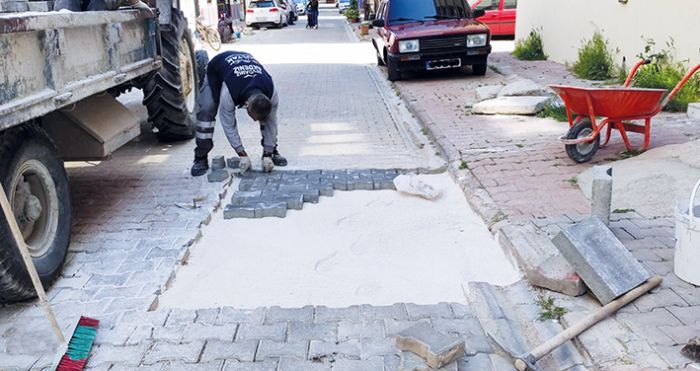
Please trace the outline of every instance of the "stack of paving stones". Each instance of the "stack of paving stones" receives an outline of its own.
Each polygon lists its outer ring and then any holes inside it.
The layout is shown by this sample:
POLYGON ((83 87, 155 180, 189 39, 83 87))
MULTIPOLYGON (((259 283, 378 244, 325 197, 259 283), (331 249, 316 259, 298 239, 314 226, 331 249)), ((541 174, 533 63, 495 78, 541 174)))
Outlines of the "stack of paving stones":
POLYGON ((318 203, 320 196, 333 196, 335 190, 395 190, 393 180, 399 174, 397 170, 373 169, 365 170, 314 170, 274 171, 270 173, 252 171, 235 175, 241 178, 238 191, 233 194, 230 204, 224 208, 224 219, 245 218, 285 217, 288 210, 301 210, 304 203, 318 203))

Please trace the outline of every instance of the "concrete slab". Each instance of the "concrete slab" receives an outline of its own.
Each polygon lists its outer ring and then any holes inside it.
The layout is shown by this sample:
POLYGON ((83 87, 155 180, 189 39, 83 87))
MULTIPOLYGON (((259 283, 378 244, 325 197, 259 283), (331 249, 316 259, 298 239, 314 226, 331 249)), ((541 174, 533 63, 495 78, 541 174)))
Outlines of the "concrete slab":
POLYGON ((546 96, 529 96, 525 97, 500 97, 488 100, 475 104, 472 108, 472 113, 477 114, 492 114, 515 115, 533 115, 543 110, 544 106, 551 98, 546 96))
POLYGON ((598 300, 604 305, 608 303, 649 279, 651 275, 613 234, 598 217, 592 217, 563 230, 552 241, 569 263, 571 263, 598 300))
POLYGON ((687 114, 690 119, 696 120, 700 120, 700 102, 698 103, 690 103, 688 106, 687 114))
POLYGON ((510 284, 520 277, 479 217, 469 207, 462 192, 447 174, 418 176, 424 181, 445 191, 440 199, 433 202, 391 191, 337 191, 332 198, 325 198, 317 204, 305 204, 302 211, 289 210, 285 218, 241 219, 222 220, 221 211, 214 214, 209 225, 202 230, 203 238, 193 246, 187 264, 180 267, 173 285, 159 298, 160 306, 195 308, 229 306, 241 308, 278 305, 284 307, 300 307, 308 304, 341 307, 357 304, 390 305, 399 302, 413 302, 419 304, 433 304, 441 301, 464 302, 463 282, 486 281, 499 285, 510 284))
POLYGON ((396 347, 401 350, 406 351, 410 351, 425 360, 426 365, 434 369, 438 369, 453 362, 464 354, 465 346, 464 341, 458 337, 446 335, 433 329, 429 323, 420 322, 397 334, 396 343, 396 347))
POLYGON ((476 87, 475 91, 477 102, 479 102, 490 99, 496 98, 503 87, 503 85, 489 85, 487 86, 476 87))
POLYGON ((499 91, 497 95, 498 97, 511 96, 537 96, 548 95, 548 91, 542 86, 532 81, 532 80, 523 79, 512 82, 508 84, 499 91))

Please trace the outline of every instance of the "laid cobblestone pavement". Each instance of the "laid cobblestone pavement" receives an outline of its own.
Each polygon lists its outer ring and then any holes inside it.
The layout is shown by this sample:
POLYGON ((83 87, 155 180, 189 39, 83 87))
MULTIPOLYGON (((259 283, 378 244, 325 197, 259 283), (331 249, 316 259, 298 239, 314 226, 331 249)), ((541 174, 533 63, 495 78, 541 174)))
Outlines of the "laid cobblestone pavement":
MULTIPOLYGON (((476 78, 457 73, 426 77, 421 75, 396 83, 398 90, 414 112, 430 130, 430 134, 441 144, 448 157, 451 174, 460 182, 472 205, 495 231, 507 223, 522 225, 532 223, 552 237, 562 228, 581 220, 590 212, 590 203, 578 188, 574 177, 591 166, 625 158, 623 142, 614 133, 610 144, 598 152, 592 163, 576 164, 568 158, 558 138, 568 130, 567 124, 544 118, 509 116, 471 116, 469 108, 477 101, 473 91, 478 86, 496 84, 515 79, 514 74, 541 84, 562 84, 590 86, 591 82, 577 80, 562 65, 551 62, 521 62, 506 53, 494 53, 491 64, 504 75, 489 70, 484 78, 476 78)), ((700 334, 700 288, 679 280, 673 273, 674 223, 672 218, 647 219, 634 212, 613 215, 612 230, 638 259, 653 272, 665 278, 661 286, 578 338, 594 365, 603 369, 638 369, 642 367, 683 368, 692 364, 690 360, 680 355, 680 348, 691 338, 700 334)), ((685 114, 663 113, 653 119, 652 148, 670 144, 683 143, 700 138, 695 125, 685 114)), ((563 322, 568 325, 601 305, 589 296, 572 298, 554 293, 558 303, 563 303, 569 311, 563 322)), ((633 136, 633 143, 641 144, 641 138, 633 136)))

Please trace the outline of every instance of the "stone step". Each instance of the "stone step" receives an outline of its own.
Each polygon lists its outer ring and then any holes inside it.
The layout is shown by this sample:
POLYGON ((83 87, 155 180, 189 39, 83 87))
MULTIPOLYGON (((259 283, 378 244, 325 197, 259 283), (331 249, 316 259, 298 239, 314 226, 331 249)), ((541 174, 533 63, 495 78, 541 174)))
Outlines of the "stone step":
MULTIPOLYGON (((543 343, 563 330, 562 324, 554 320, 539 320, 541 308, 537 305, 537 292, 528 285, 526 281, 521 281, 512 285, 501 287, 482 282, 469 283, 469 301, 483 328, 486 332, 512 351, 525 353, 543 343)), ((537 362, 537 365, 546 370, 568 370, 585 369, 586 360, 572 342, 567 342, 537 362)), ((508 358, 504 357, 507 362, 502 366, 514 369, 508 358)))

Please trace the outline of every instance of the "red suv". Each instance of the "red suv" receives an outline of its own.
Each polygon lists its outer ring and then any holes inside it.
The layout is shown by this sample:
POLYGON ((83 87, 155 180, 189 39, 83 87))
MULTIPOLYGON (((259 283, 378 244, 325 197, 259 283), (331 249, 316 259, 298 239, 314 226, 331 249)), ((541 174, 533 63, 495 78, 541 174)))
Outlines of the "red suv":
POLYGON ((378 9, 377 18, 371 23, 376 30, 372 42, 376 50, 378 64, 387 66, 389 81, 400 80, 402 71, 432 70, 463 67, 470 64, 475 75, 484 75, 487 69, 487 59, 491 49, 489 28, 475 19, 484 15, 484 10, 471 10, 466 1, 402 0, 383 0, 378 9))

